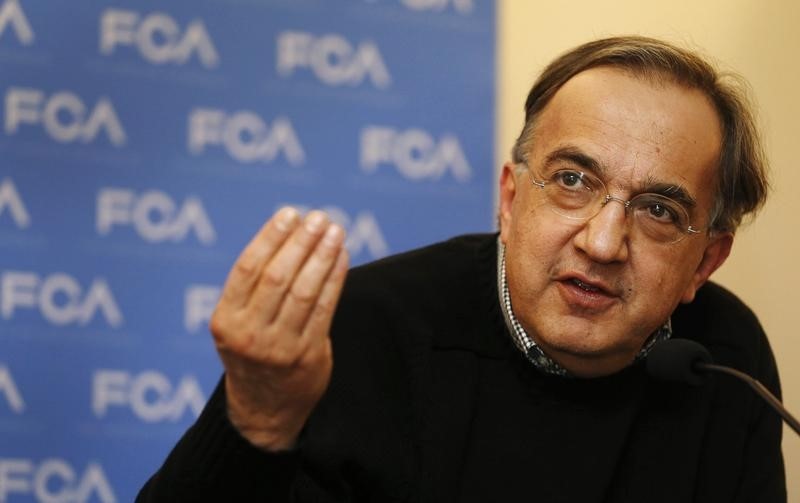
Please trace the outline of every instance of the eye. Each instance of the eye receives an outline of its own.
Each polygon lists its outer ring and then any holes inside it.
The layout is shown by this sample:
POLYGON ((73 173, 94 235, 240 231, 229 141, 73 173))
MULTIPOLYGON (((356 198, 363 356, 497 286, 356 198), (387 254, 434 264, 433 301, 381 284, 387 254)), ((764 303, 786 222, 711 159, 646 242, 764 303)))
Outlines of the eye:
POLYGON ((583 189, 590 190, 593 189, 585 183, 584 174, 579 172, 567 170, 563 170, 555 173, 552 177, 552 181, 562 188, 570 190, 579 190, 583 189))
POLYGON ((635 206, 649 221, 660 224, 665 224, 679 226, 683 226, 688 219, 688 215, 678 203, 656 195, 644 195, 636 197, 635 206))
POLYGON ((649 216, 657 220, 671 223, 675 221, 675 215, 664 205, 660 203, 653 203, 648 207, 649 216))

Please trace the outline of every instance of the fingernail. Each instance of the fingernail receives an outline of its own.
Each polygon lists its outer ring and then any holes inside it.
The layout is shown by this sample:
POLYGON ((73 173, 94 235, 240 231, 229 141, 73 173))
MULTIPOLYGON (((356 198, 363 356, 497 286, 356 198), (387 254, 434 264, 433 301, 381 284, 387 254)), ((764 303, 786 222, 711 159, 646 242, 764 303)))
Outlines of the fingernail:
POLYGON ((342 228, 339 225, 333 224, 328 227, 323 238, 323 243, 327 246, 334 247, 340 244, 342 237, 344 233, 342 228))
POLYGON ((291 226, 294 222, 298 215, 298 211, 292 207, 282 207, 278 212, 276 216, 276 224, 278 228, 282 231, 287 231, 291 226))
POLYGON ((320 211, 313 211, 309 213, 305 220, 305 226, 307 230, 311 233, 315 233, 319 232, 326 221, 326 217, 324 213, 320 211))

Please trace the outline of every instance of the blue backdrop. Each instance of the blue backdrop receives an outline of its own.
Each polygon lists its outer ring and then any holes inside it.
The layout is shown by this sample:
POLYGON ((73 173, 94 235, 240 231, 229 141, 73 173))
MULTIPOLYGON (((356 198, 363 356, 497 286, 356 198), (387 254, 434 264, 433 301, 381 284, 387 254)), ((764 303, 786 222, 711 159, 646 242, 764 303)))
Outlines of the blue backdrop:
POLYGON ((0 5, 0 87, 3 122, 0 143, 0 502, 129 501, 201 409, 221 370, 205 326, 226 273, 242 246, 278 206, 325 207, 350 232, 347 245, 356 264, 463 232, 491 230, 493 223, 493 135, 495 7, 491 0, 224 0, 56 2, 5 0, 0 5))

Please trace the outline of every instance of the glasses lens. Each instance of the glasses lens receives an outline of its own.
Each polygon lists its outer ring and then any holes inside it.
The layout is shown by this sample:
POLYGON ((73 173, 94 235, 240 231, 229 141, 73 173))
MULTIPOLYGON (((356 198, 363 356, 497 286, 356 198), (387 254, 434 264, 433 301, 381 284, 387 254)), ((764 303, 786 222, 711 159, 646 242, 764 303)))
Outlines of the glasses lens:
MULTIPOLYGON (((545 173, 540 183, 531 172, 533 183, 543 190, 548 204, 555 213, 569 219, 584 220, 594 217, 608 200, 606 187, 600 179, 590 174, 570 169, 559 169, 551 173, 545 173)), ((689 214, 681 204, 667 197, 658 194, 647 193, 637 195, 626 204, 632 214, 632 223, 635 229, 648 238, 660 242, 676 242, 685 237, 689 224, 689 214)), ((614 201, 625 202, 617 198, 609 198, 614 201)))
POLYGON ((685 236, 684 231, 689 225, 689 216, 685 208, 675 201, 666 197, 655 194, 640 194, 631 200, 631 207, 634 224, 647 236, 657 241, 664 242, 673 242, 678 241, 685 236))
POLYGON ((563 169, 555 172, 549 176, 544 188, 555 212, 567 217, 579 219, 590 218, 599 207, 606 191, 602 182, 594 176, 574 170, 563 169))

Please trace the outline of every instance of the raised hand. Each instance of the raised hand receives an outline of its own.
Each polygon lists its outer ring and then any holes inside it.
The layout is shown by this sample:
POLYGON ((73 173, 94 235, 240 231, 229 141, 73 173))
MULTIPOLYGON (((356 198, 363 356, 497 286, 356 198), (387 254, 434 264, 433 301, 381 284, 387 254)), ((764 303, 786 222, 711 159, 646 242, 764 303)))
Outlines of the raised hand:
POLYGON ((290 448, 328 384, 332 367, 332 355, 329 333, 331 322, 348 267, 348 255, 343 246, 344 232, 340 226, 331 223, 324 213, 312 210, 303 220, 295 209, 287 207, 278 211, 262 228, 245 248, 230 271, 219 302, 211 318, 210 327, 226 372, 225 380, 228 414, 231 422, 244 437, 260 448, 273 451, 290 448))

